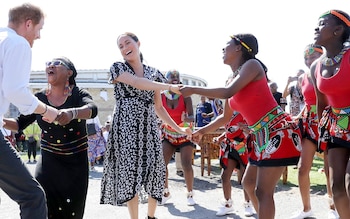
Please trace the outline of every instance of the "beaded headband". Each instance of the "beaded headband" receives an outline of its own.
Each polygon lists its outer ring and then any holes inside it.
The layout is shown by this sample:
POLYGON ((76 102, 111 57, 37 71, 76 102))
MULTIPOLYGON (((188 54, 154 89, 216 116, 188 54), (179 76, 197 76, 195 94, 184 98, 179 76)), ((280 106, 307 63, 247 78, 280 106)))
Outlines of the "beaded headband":
POLYGON ((172 71, 168 71, 165 75, 165 76, 167 79, 171 76, 179 77, 177 76, 179 76, 179 72, 176 70, 170 70, 172 71))
POLYGON ((304 57, 308 56, 314 53, 314 52, 318 52, 322 54, 323 54, 323 50, 320 48, 314 47, 312 46, 308 48, 304 51, 304 57))
POLYGON ((331 11, 328 11, 320 16, 320 18, 321 18, 329 14, 331 14, 335 16, 341 20, 349 27, 350 27, 350 23, 349 18, 348 20, 345 16, 338 12, 334 10, 329 10, 331 11))
POLYGON ((246 48, 248 52, 252 52, 252 49, 244 42, 239 38, 237 36, 231 35, 233 36, 229 36, 233 39, 234 39, 239 42, 242 46, 246 48))

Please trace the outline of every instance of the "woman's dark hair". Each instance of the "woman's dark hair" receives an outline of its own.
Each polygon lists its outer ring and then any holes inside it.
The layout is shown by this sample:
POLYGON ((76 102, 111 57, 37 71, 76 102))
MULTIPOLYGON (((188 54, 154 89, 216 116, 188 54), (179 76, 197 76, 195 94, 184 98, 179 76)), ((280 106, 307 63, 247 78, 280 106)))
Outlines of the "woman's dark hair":
MULTIPOLYGON (((136 42, 140 42, 139 41, 138 37, 134 34, 130 32, 126 32, 118 36, 118 39, 123 35, 129 36, 131 38, 136 42)), ((142 63, 143 61, 143 56, 141 52, 140 51, 140 57, 142 63)))
POLYGON ((239 34, 231 36, 231 37, 234 41, 236 45, 240 45, 242 46, 243 58, 246 61, 250 59, 255 59, 260 63, 263 68, 264 69, 267 80, 269 81, 268 77, 267 76, 267 72, 268 70, 265 64, 255 57, 258 53, 259 51, 258 46, 258 42, 256 38, 253 34, 245 33, 241 34, 239 34))
POLYGON ((241 45, 243 49, 242 48, 243 54, 243 58, 246 60, 248 60, 252 58, 255 58, 255 55, 258 54, 258 44, 257 40, 254 35, 250 34, 237 34, 230 37, 235 41, 235 42, 237 45, 241 45))
POLYGON ((53 60, 59 60, 65 63, 69 68, 70 71, 71 69, 73 73, 72 76, 69 77, 69 84, 72 85, 76 86, 76 82, 75 79, 77 75, 77 72, 75 67, 72 61, 66 57, 62 56, 63 57, 56 58, 53 60))

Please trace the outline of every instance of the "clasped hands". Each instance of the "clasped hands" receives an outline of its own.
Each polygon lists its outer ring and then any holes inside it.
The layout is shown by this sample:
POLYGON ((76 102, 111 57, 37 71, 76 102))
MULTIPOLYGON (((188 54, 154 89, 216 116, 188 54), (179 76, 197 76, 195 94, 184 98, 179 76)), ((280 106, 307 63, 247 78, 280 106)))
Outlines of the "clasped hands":
POLYGON ((193 132, 191 128, 187 127, 182 127, 181 130, 182 128, 182 133, 186 135, 187 135, 187 140, 189 140, 193 142, 198 144, 200 141, 203 135, 203 134, 200 133, 199 130, 193 132))
POLYGON ((62 109, 58 111, 58 114, 55 121, 60 125, 66 125, 72 121, 73 119, 73 114, 72 109, 62 109))
POLYGON ((72 109, 65 109, 57 110, 57 109, 50 106, 48 109, 47 113, 43 117, 42 119, 47 122, 50 123, 57 123, 62 126, 65 125, 67 125, 73 118, 73 116, 72 109))
POLYGON ((180 84, 172 84, 169 86, 171 86, 170 88, 171 92, 181 95, 185 97, 191 96, 193 94, 192 89, 193 88, 189 86, 185 86, 180 84))
POLYGON ((43 115, 43 120, 49 123, 53 123, 61 125, 61 126, 66 125, 70 122, 73 118, 72 110, 70 109, 62 109, 60 110, 56 110, 56 117, 51 117, 55 119, 49 119, 48 117, 44 116, 43 115))

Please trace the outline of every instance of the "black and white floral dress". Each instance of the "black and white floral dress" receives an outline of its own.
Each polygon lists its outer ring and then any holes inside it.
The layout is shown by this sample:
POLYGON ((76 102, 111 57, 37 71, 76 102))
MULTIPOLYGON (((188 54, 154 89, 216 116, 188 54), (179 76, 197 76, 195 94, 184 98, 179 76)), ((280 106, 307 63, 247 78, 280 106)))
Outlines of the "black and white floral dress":
MULTIPOLYGON (((104 158, 104 165, 103 174, 101 182, 101 196, 100 203, 116 205, 121 204, 130 200, 144 188, 147 194, 160 201, 161 199, 164 187, 166 170, 160 138, 158 122, 158 118, 155 112, 154 103, 154 91, 140 90, 126 84, 120 82, 114 85, 114 94, 116 102, 113 114, 113 120, 111 125, 111 129, 104 158)), ((124 72, 136 75, 127 63, 115 62, 110 69, 110 80, 113 80, 124 72)), ((160 71, 154 68, 144 65, 144 77, 152 81, 165 82, 166 80, 160 71)))

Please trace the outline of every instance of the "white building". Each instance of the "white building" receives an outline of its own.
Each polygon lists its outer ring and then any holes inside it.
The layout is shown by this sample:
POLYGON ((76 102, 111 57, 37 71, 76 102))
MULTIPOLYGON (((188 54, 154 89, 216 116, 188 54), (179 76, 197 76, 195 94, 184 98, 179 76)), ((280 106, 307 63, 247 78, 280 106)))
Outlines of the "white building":
MULTIPOLYGON (((103 124, 108 116, 112 114, 113 106, 114 108, 113 88, 113 84, 108 84, 109 70, 107 69, 90 69, 88 70, 77 70, 78 73, 76 78, 76 82, 78 87, 88 89, 92 96, 94 100, 97 104, 99 108, 99 117, 102 123, 103 124)), ((47 82, 46 75, 45 71, 32 71, 29 84, 30 88, 33 92, 36 92, 47 86, 47 82)), ((184 85, 199 86, 206 87, 207 83, 204 79, 195 76, 184 74, 180 74, 180 79, 184 85)), ((15 107, 11 107, 8 116, 13 117, 17 116, 18 112, 15 107)), ((192 99, 194 110, 200 99, 198 95, 193 95, 192 99)))

